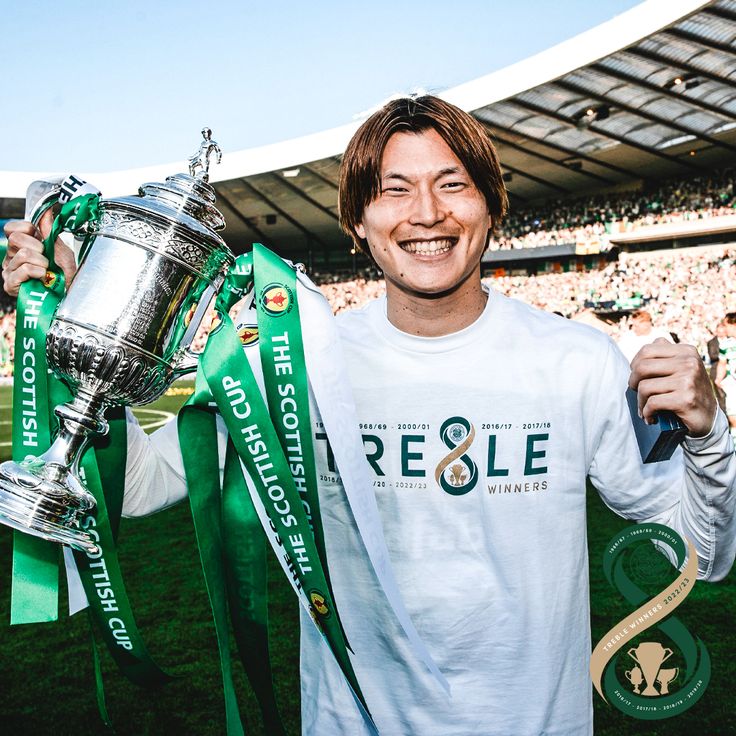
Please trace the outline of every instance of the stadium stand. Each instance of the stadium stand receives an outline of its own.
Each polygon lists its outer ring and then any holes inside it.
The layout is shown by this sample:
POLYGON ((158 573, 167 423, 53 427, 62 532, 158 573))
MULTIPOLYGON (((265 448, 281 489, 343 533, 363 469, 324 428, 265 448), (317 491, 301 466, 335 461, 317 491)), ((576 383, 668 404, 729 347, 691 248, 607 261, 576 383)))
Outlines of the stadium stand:
MULTIPOLYGON (((440 96, 470 112, 488 129, 498 148, 511 198, 511 212, 493 239, 481 267, 497 289, 569 317, 586 316, 616 333, 634 307, 646 305, 666 328, 701 347, 724 312, 736 308, 729 295, 734 278, 733 247, 704 245, 736 242, 736 76, 736 0, 649 0, 574 38, 510 66, 441 92, 440 96), (640 249, 671 249, 646 256, 640 249), (700 250, 679 250, 700 243, 700 250)), ((211 179, 228 226, 224 236, 236 253, 257 240, 288 258, 305 263, 336 311, 359 305, 383 289, 378 273, 337 228, 337 183, 341 152, 360 121, 274 145, 227 153, 211 179)), ((160 180, 182 166, 170 164, 89 176, 107 196, 128 195, 144 181, 160 180)), ((28 172, 0 172, 0 218, 22 216, 24 191, 35 175, 28 172)), ((0 301, 0 371, 8 373, 6 341, 12 340, 14 317, 10 303, 0 301)))
POLYGON ((589 197, 564 200, 556 199, 538 205, 511 210, 498 235, 491 240, 490 249, 517 249, 562 244, 577 244, 582 242, 601 241, 601 252, 610 248, 609 235, 614 232, 628 232, 643 227, 683 220, 700 220, 719 216, 736 214, 735 169, 727 168, 708 175, 670 180, 642 187, 639 191, 594 195, 589 197))

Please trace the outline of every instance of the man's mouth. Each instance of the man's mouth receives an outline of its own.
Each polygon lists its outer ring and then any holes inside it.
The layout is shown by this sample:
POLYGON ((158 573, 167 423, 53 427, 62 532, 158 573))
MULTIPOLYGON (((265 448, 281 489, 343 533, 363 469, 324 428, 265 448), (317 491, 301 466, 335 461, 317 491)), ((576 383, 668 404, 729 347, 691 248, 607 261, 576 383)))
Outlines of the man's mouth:
POLYGON ((400 247, 406 252, 420 255, 425 255, 434 256, 446 253, 457 243, 457 238, 441 238, 429 240, 410 240, 399 242, 400 247))

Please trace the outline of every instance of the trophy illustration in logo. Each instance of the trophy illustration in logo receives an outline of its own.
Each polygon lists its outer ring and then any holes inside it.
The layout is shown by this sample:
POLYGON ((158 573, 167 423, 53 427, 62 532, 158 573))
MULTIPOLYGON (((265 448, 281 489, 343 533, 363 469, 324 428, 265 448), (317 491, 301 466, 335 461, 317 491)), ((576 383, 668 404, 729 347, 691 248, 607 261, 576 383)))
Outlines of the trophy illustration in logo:
POLYGON ((678 677, 679 668, 675 667, 676 668, 660 669, 656 680, 660 687, 660 694, 665 695, 669 694, 669 684, 678 677))
POLYGON ((99 201, 100 218, 88 224, 83 257, 75 279, 60 303, 47 335, 46 350, 48 366, 72 389, 73 400, 54 409, 60 423, 59 434, 47 452, 39 457, 0 464, 0 523, 42 538, 92 552, 97 549, 91 537, 78 526, 81 519, 95 507, 95 501, 79 476, 79 461, 91 437, 108 431, 103 412, 112 405, 143 405, 158 398, 178 376, 195 370, 197 360, 189 347, 211 299, 235 259, 217 231, 224 227, 224 218, 214 205, 216 193, 208 183, 210 156, 222 156, 207 127, 198 153, 189 159, 189 174, 175 174, 162 183, 143 184, 138 195, 99 201))
MULTIPOLYGON (((661 695, 654 686, 654 682, 658 680, 658 675, 662 665, 673 653, 671 649, 663 647, 659 642, 641 642, 638 647, 629 649, 627 653, 640 667, 646 686, 641 694, 647 696, 656 696, 661 695)), ((675 675, 666 681, 669 683, 675 675)))
POLYGON ((625 672, 626 678, 630 681, 633 686, 633 691, 636 695, 640 693, 640 686, 644 680, 641 669, 637 666, 635 666, 630 670, 625 672))

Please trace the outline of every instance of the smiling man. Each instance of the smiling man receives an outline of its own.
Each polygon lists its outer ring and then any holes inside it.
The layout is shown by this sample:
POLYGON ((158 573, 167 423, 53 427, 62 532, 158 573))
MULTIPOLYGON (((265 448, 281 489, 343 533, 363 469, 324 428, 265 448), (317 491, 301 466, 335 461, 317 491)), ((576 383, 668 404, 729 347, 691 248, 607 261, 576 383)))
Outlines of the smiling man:
MULTIPOLYGON (((341 224, 384 272, 387 296, 337 319, 391 561, 412 620, 453 690, 449 699, 418 658, 387 601, 365 551, 317 411, 313 417, 321 513, 332 584, 360 686, 380 732, 389 735, 589 736, 593 731, 589 658, 591 653, 585 507, 586 477, 590 477, 607 505, 626 518, 667 524, 695 543, 701 579, 721 580, 731 568, 735 552, 736 462, 725 416, 718 410, 707 375, 695 348, 658 341, 642 349, 630 365, 607 335, 496 294, 481 283, 480 262, 491 230, 505 214, 507 202, 497 155, 485 130, 471 116, 435 97, 392 100, 363 124, 344 153, 340 186, 341 224), (670 462, 642 465, 624 395, 628 383, 637 389, 644 418, 666 408, 679 414, 690 434, 670 462)), ((306 614, 302 612, 302 722, 304 734, 361 734, 368 730, 336 662, 306 614)), ((137 515, 153 512, 187 495, 175 426, 164 427, 149 438, 130 425, 124 514, 137 515)), ((13 224, 4 274, 8 291, 44 265, 32 225, 13 224)))
MULTIPOLYGON (((470 116, 438 98, 424 97, 391 101, 363 124, 343 155, 340 192, 341 226, 384 272, 386 297, 338 318, 385 533, 399 585, 414 622, 453 689, 448 701, 421 667, 414 664, 404 635, 379 601, 378 588, 353 531, 336 476, 319 490, 330 515, 325 528, 335 587, 346 594, 340 606, 355 654, 356 672, 380 731, 387 734, 591 735, 592 705, 588 663, 591 652, 585 507, 586 477, 590 477, 607 505, 626 518, 668 524, 697 544, 700 578, 718 580, 729 572, 735 553, 734 513, 736 465, 724 415, 718 411, 707 376, 695 348, 660 341, 642 350, 631 367, 606 335, 496 294, 481 283, 479 264, 491 231, 504 215, 508 203, 497 156, 486 130, 470 116), (628 383, 637 388, 644 418, 669 408, 681 416, 691 434, 670 462, 642 465, 624 395, 628 383)), ((338 671, 311 631, 303 628, 304 726, 307 733, 361 733, 361 725, 338 671)), ((330 465, 330 455, 320 442, 322 467, 330 465)))

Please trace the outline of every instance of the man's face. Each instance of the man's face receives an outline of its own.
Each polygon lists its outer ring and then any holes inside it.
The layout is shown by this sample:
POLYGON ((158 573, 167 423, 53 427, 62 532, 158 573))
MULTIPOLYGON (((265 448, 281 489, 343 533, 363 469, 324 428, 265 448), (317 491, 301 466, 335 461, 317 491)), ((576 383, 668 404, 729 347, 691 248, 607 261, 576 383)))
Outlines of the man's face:
POLYGON ((400 293, 424 296, 439 296, 469 284, 480 275, 479 264, 492 223, 486 202, 460 161, 436 131, 430 129, 422 133, 395 133, 386 144, 381 164, 381 193, 364 210, 362 220, 355 228, 359 237, 366 239, 376 263, 385 275, 389 297, 400 293))
POLYGON ((632 329, 637 336, 647 335, 652 329, 651 317, 644 315, 638 315, 632 319, 632 329))

